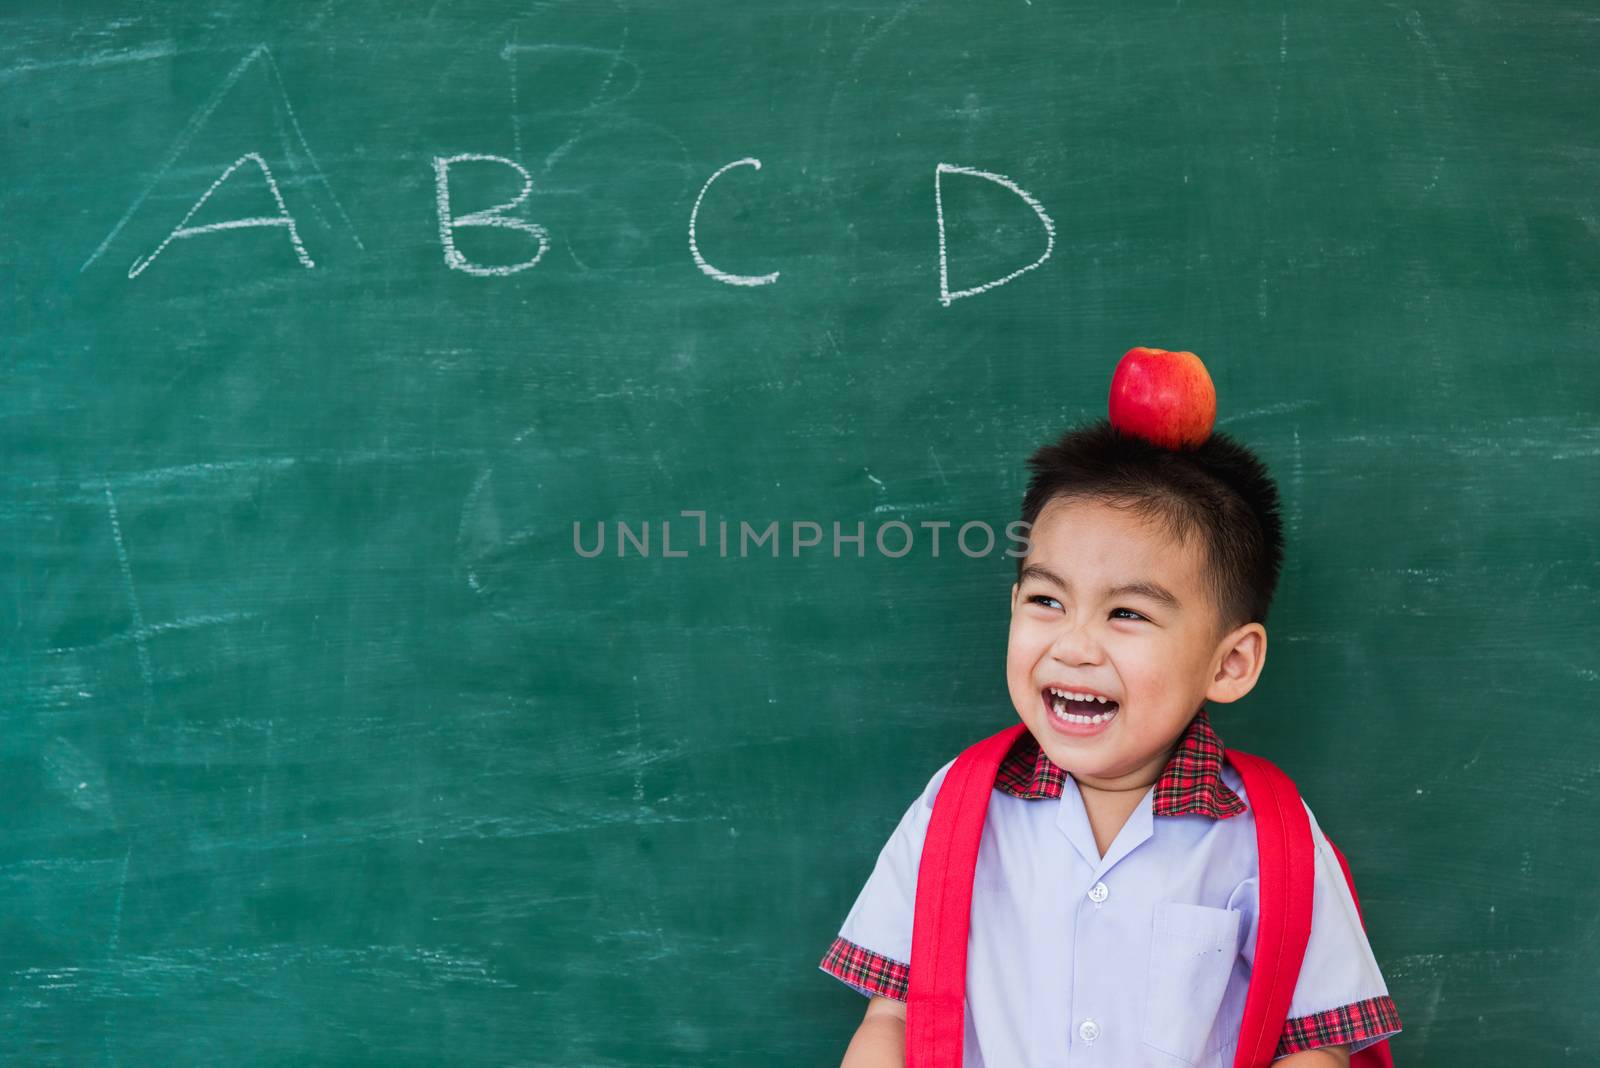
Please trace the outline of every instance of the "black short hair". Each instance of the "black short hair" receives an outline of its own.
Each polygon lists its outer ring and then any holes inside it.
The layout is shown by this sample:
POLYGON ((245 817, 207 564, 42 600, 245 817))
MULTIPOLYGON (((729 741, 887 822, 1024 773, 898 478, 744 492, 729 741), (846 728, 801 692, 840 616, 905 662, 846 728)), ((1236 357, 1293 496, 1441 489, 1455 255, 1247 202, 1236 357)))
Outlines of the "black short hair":
MULTIPOLYGON (((1046 504, 1057 499, 1092 500, 1131 510, 1185 543, 1197 532, 1204 548, 1206 582, 1222 624, 1218 637, 1247 622, 1265 623, 1282 566, 1284 545, 1277 487, 1264 464, 1246 447, 1222 432, 1214 432, 1199 446, 1169 449, 1113 427, 1106 418, 1065 432, 1057 441, 1040 447, 1026 462, 1033 472, 1024 495, 1021 518, 1029 531, 1046 504)), ((1025 558, 1017 557, 1018 581, 1025 558)))

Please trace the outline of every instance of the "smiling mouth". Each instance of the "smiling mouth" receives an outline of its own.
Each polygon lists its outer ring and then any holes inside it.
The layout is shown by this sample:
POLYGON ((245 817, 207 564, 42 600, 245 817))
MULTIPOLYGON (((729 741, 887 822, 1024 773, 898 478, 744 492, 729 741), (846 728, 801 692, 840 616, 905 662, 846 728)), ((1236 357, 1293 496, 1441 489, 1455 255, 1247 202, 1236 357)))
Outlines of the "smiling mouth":
POLYGON ((1108 722, 1116 713, 1120 706, 1116 701, 1108 699, 1104 700, 1084 695, 1087 699, 1071 696, 1071 692, 1048 687, 1041 691, 1045 705, 1060 722, 1089 726, 1108 722))

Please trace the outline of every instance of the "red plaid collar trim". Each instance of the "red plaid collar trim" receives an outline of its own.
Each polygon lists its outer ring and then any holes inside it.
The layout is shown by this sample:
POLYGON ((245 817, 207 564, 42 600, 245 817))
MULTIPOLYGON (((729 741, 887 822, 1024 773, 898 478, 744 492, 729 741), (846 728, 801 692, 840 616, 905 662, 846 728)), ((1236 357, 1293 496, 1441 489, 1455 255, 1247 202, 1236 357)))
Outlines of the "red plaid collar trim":
MULTIPOLYGON (((1245 813, 1245 801, 1224 783, 1220 775, 1225 749, 1211 724, 1203 705, 1180 738, 1154 789, 1153 810, 1155 815, 1201 814, 1218 820, 1245 813)), ((1023 730, 1003 760, 996 778, 995 788, 1021 799, 1053 799, 1061 797, 1068 772, 1049 759, 1030 731, 1023 730)))

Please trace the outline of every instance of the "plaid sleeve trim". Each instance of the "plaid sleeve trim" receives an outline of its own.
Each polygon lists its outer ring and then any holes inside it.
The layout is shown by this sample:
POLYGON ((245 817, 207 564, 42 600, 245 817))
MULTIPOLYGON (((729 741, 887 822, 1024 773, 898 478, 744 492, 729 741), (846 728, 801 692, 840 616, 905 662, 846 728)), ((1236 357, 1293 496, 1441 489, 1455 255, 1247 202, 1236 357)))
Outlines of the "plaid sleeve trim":
POLYGON ((1335 1044, 1350 1044, 1353 1051, 1400 1031, 1401 1024, 1397 1009, 1391 997, 1382 995, 1311 1015, 1288 1019, 1274 1055, 1275 1059, 1297 1052, 1335 1044))
POLYGON ((836 937, 820 963, 820 968, 864 994, 884 996, 906 1002, 909 982, 909 966, 860 946, 841 937, 836 937))

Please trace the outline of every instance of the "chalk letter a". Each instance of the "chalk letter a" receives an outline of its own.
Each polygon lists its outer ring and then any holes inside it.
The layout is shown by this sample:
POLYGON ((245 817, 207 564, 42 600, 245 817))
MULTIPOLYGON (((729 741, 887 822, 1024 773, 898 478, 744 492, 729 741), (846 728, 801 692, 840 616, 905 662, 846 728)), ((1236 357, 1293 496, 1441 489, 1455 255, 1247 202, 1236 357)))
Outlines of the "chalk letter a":
POLYGON ((314 263, 307 253, 298 233, 294 218, 288 211, 274 179, 264 159, 258 153, 247 153, 230 165, 195 203, 175 228, 148 257, 136 259, 129 269, 128 276, 130 280, 138 276, 175 240, 226 230, 262 227, 286 227, 298 261, 307 269, 314 267, 314 263), (197 227, 188 227, 188 222, 230 176, 247 161, 255 163, 261 171, 278 209, 278 214, 273 216, 239 218, 197 227))

